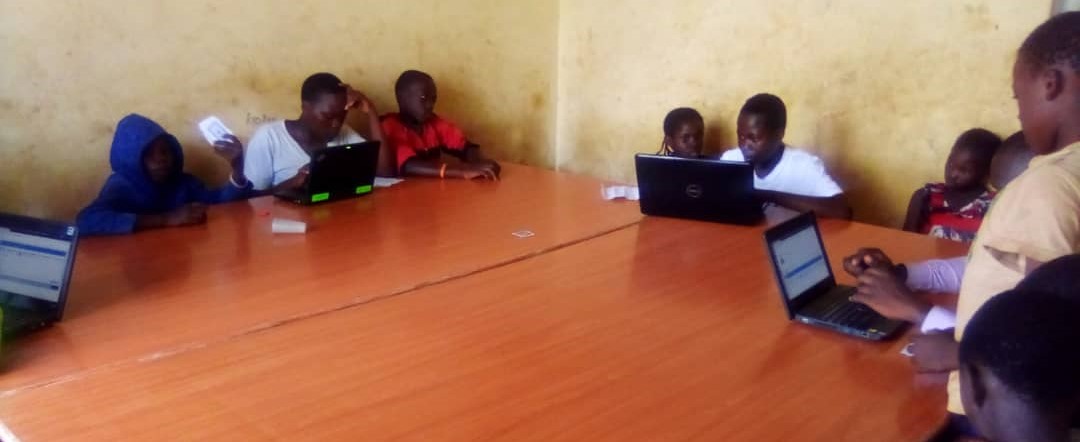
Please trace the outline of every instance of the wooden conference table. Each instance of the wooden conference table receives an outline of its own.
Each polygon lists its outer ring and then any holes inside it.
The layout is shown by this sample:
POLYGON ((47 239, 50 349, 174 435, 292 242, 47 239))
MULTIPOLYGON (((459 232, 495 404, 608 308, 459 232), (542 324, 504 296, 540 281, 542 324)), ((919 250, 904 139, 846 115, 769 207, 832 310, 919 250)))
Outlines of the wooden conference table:
MULTIPOLYGON (((942 420, 943 387, 916 385, 908 361, 898 354, 902 341, 876 345, 786 322, 757 229, 650 217, 642 222, 635 204, 601 202, 598 181, 510 165, 498 184, 412 180, 366 199, 301 210, 265 200, 215 208, 209 226, 86 242, 80 253, 68 320, 14 346, 8 368, 0 377, 0 420, 22 440, 236 440, 240 439, 365 440, 807 440, 913 440, 926 435, 942 420), (305 236, 270 236, 265 212, 309 220, 314 229, 305 236), (536 236, 519 240, 509 232, 530 229, 536 236)), ((835 259, 861 245, 880 245, 900 261, 961 254, 963 246, 857 223, 822 222, 827 247, 835 259)))

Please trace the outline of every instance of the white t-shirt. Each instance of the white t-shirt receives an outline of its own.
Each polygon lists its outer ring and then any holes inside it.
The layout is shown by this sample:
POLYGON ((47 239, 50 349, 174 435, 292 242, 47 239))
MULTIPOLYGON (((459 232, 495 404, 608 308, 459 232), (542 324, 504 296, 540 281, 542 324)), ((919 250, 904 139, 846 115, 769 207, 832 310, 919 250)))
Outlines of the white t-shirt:
MULTIPOLYGON (((245 159, 244 170, 246 177, 253 185, 255 190, 266 190, 296 176, 300 168, 310 163, 310 156, 287 131, 284 120, 265 124, 257 129, 248 143, 245 159)), ((343 125, 337 137, 326 145, 335 146, 364 142, 365 140, 347 125, 343 125)))
MULTIPOLYGON (((767 177, 762 178, 754 173, 754 185, 756 189, 773 191, 796 195, 814 197, 831 197, 844 193, 840 187, 826 171, 823 163, 817 156, 801 150, 786 146, 778 163, 767 177)), ((742 152, 736 148, 725 151, 720 160, 729 161, 745 161, 742 152)))

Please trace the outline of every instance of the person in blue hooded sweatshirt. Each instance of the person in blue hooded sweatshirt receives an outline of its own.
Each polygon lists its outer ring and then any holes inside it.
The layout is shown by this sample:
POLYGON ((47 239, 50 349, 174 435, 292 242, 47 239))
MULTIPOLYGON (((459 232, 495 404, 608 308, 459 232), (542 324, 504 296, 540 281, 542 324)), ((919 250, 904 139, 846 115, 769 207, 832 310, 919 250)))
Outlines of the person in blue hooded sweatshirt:
POLYGON ((206 205, 242 199, 251 195, 252 187, 243 174, 243 145, 233 136, 214 145, 215 152, 232 164, 230 183, 218 189, 210 190, 199 180, 183 171, 183 152, 178 140, 157 123, 141 115, 132 114, 123 118, 118 124, 111 148, 110 161, 113 173, 106 181, 97 199, 79 213, 76 223, 83 234, 94 235, 126 234, 142 230, 204 223, 206 219, 206 205))

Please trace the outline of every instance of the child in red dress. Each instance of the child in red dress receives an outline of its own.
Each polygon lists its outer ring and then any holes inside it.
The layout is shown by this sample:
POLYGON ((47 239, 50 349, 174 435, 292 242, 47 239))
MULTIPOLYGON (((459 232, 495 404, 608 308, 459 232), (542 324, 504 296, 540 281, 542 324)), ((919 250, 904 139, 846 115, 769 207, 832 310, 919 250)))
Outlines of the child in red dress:
POLYGON ((946 164, 945 183, 930 183, 914 192, 909 205, 904 230, 962 242, 973 241, 995 195, 988 185, 991 162, 996 151, 1001 144, 1001 138, 986 129, 972 129, 965 132, 956 140, 946 164))

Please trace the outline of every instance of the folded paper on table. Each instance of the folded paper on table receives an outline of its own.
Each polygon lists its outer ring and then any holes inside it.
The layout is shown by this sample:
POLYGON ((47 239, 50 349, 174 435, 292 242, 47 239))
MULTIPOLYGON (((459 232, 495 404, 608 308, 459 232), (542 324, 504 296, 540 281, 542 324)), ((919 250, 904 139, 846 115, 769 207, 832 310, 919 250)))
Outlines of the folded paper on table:
POLYGON ((602 196, 605 200, 624 199, 632 201, 636 201, 640 199, 638 187, 634 186, 612 185, 614 186, 602 186, 602 196))

